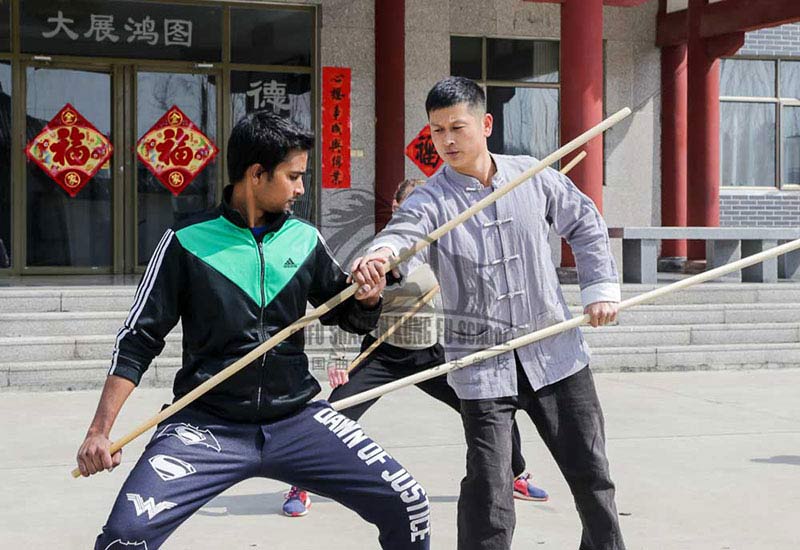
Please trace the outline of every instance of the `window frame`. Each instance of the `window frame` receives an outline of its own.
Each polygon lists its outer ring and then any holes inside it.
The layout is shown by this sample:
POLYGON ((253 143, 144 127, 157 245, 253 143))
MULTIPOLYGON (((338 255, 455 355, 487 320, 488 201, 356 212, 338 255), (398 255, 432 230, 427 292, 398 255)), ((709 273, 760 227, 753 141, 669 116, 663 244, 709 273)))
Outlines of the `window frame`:
POLYGON ((769 104, 774 105, 776 110, 775 123, 775 177, 772 186, 749 186, 726 185, 722 180, 722 166, 720 166, 720 189, 727 191, 737 190, 742 191, 767 192, 790 191, 800 191, 800 182, 787 184, 783 182, 783 135, 782 118, 784 106, 795 106, 800 107, 800 101, 781 97, 781 64, 785 61, 800 61, 800 56, 739 55, 721 58, 722 60, 747 61, 768 61, 773 63, 775 69, 774 76, 775 80, 774 84, 775 96, 769 97, 727 96, 719 95, 720 108, 723 103, 746 103, 769 104))
MULTIPOLYGON (((559 65, 558 80, 550 83, 544 82, 531 82, 511 80, 491 80, 487 78, 488 72, 488 67, 487 44, 489 39, 506 40, 514 40, 530 42, 554 42, 559 44, 559 49, 561 40, 557 38, 535 38, 514 36, 471 34, 454 33, 449 36, 451 40, 454 38, 477 38, 481 39, 481 78, 475 80, 481 87, 488 98, 488 91, 489 87, 555 89, 558 91, 558 106, 559 104, 558 116, 559 122, 561 114, 561 69, 559 65)), ((560 144, 560 124, 556 131, 556 141, 560 144)))

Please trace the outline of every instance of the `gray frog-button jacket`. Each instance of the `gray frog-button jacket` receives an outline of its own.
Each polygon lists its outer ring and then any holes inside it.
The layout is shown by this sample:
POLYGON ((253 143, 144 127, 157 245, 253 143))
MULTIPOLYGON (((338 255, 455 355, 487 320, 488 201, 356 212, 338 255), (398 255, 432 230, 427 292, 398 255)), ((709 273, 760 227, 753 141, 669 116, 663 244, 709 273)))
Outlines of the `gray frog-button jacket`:
MULTIPOLYGON (((440 283, 445 316, 443 343, 449 362, 491 346, 571 318, 560 287, 548 240, 550 226, 570 244, 575 257, 583 304, 620 299, 617 270, 610 248, 606 224, 592 201, 565 176, 553 169, 546 169, 444 236, 400 268, 405 275, 421 262, 430 263, 440 283)), ((497 170, 489 187, 484 187, 477 179, 458 173, 447 164, 407 198, 384 230, 375 237, 369 248, 389 247, 397 254, 491 193, 507 184, 539 161, 531 157, 492 155, 497 170)), ((519 359, 534 390, 559 381, 586 367, 590 359, 589 349, 578 328, 517 349, 519 359)), ((512 351, 447 374, 448 381, 461 399, 497 398, 517 394, 517 374, 512 351)))

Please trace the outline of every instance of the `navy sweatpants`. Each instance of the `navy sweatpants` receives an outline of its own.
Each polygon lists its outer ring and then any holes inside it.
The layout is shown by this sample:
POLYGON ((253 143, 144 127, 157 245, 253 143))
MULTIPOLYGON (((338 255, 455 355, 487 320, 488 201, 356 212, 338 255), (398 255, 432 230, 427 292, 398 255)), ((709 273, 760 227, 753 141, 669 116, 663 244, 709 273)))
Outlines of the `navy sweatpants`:
POLYGON ((403 467, 363 432, 358 424, 332 409, 326 401, 316 401, 294 415, 269 424, 232 423, 195 409, 184 409, 160 425, 121 489, 108 520, 95 544, 95 550, 157 549, 178 526, 209 501, 236 483, 252 477, 267 477, 305 488, 341 503, 378 528, 380 545, 384 550, 428 549, 430 545, 429 503, 425 491, 403 467))

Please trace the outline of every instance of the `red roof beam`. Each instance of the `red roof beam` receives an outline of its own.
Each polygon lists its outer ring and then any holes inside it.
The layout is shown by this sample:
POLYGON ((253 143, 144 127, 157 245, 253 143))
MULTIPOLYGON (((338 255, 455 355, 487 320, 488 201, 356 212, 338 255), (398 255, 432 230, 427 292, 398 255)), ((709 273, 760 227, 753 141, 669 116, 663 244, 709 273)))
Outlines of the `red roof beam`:
MULTIPOLYGON (((606 6, 617 7, 636 7, 641 5, 645 3, 650 0, 604 0, 603 4, 606 6)), ((541 3, 556 3, 561 4, 565 0, 523 0, 524 2, 541 3)))
MULTIPOLYGON (((704 39, 733 33, 746 32, 793 22, 800 21, 800 0, 772 0, 765 2, 754 0, 726 0, 704 6, 701 18, 700 34, 704 39)), ((669 13, 659 12, 657 30, 656 45, 661 47, 678 45, 687 42, 688 10, 669 13)))
POLYGON ((705 7, 701 22, 700 33, 704 38, 737 32, 746 32, 793 22, 800 21, 800 0, 771 0, 767 2, 751 0, 727 0, 722 2, 711 4, 705 7))

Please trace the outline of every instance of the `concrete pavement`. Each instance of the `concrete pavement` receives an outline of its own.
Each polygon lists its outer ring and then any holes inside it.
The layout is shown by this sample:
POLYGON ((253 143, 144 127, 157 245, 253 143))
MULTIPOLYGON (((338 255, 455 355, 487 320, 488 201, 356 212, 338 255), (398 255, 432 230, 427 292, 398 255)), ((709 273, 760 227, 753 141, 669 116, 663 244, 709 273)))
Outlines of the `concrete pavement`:
MULTIPOLYGON (((666 550, 796 550, 800 545, 797 521, 800 508, 800 369, 669 373, 602 374, 595 375, 606 416, 609 453, 624 533, 629 549, 666 550)), ((47 393, 0 393, 0 431, 3 442, 0 462, 0 549, 89 549, 127 472, 149 436, 142 437, 125 449, 123 465, 114 472, 80 480, 70 479, 73 457, 96 405, 99 391, 47 393)), ((290 519, 279 515, 284 485, 258 478, 241 484, 220 496, 182 526, 163 547, 169 550, 240 549, 343 550, 376 548, 375 530, 340 505, 317 496, 307 518, 290 519)), ((459 419, 454 413, 412 388, 387 397, 362 418, 362 425, 427 488, 433 505, 433 549, 455 549, 455 515, 459 481, 463 474, 465 448, 459 419)), ((580 527, 568 489, 527 418, 521 422, 525 456, 537 482, 551 493, 550 503, 518 502, 514 549, 577 549, 580 527)), ((117 423, 117 437, 153 414, 170 395, 167 389, 140 389, 135 392, 117 423)))

